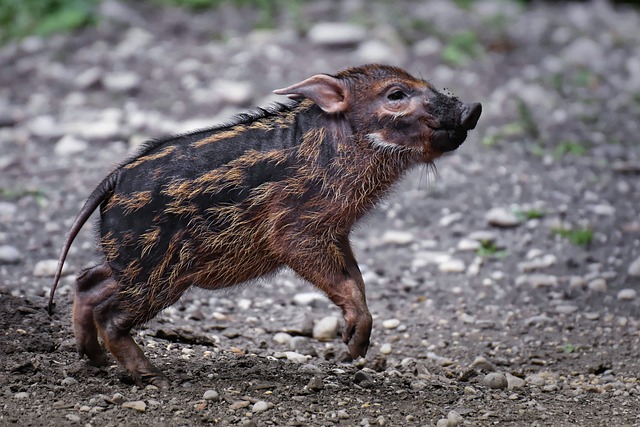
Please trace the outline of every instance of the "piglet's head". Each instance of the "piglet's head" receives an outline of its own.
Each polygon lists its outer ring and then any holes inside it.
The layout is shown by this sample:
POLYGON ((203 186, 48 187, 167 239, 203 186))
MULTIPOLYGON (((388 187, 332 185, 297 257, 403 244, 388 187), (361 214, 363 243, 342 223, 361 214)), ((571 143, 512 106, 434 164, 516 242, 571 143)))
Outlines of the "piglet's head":
POLYGON ((441 94, 426 81, 415 78, 402 69, 381 65, 367 65, 345 70, 335 75, 319 74, 286 88, 274 92, 294 98, 304 97, 311 100, 325 112, 337 119, 346 119, 355 133, 363 135, 372 148, 381 150, 408 149, 419 154, 420 160, 429 162, 446 152, 454 150, 464 142, 468 131, 475 128, 482 111, 480 103, 462 103, 458 98, 441 94))

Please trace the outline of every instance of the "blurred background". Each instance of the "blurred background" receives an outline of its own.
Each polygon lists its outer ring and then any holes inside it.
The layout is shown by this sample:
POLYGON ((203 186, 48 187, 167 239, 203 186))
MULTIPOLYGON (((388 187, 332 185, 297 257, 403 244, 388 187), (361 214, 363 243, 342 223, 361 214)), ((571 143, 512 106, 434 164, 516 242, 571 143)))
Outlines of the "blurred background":
MULTIPOLYGON (((147 140, 227 122, 234 113, 284 100, 271 92, 317 73, 334 73, 345 67, 375 62, 397 65, 466 101, 482 101, 483 113, 477 128, 457 151, 437 161, 437 173, 428 168, 415 169, 351 237, 362 270, 375 327, 369 362, 379 383, 407 377, 401 392, 418 398, 427 386, 451 392, 457 405, 475 408, 464 417, 478 426, 494 415, 521 425, 563 425, 630 425, 638 422, 640 309, 640 7, 636 1, 383 0, 242 0, 0 0, 0 308, 29 330, 41 328, 39 337, 50 336, 49 321, 36 321, 48 290, 65 233, 91 190, 115 166, 147 140), (467 373, 478 368, 476 357, 486 357, 496 369, 526 379, 511 393, 467 389, 467 373), (26 295, 34 306, 16 312, 8 303, 26 295), (429 368, 411 370, 416 359, 429 368)), ((317 360, 340 360, 339 343, 315 341, 307 326, 330 314, 338 326, 339 310, 287 271, 246 292, 189 294, 136 338, 147 339, 160 325, 185 326, 215 339, 220 348, 238 348, 269 357, 287 348, 317 360), (295 338, 276 342, 274 336, 286 330, 295 338)), ((67 359, 76 361, 67 317, 76 271, 100 261, 92 227, 86 226, 72 248, 56 298, 59 310, 56 329, 67 359)), ((422 420, 435 420, 443 405, 425 398, 416 406, 409 398, 406 413, 388 415, 397 426, 407 413, 422 420)), ((165 351, 185 365, 178 346, 165 351)), ((72 408, 78 399, 71 389, 66 398, 72 408)), ((191 370, 198 357, 175 378, 191 370)), ((22 332, 11 329, 22 344, 22 332)), ((350 384, 343 396, 353 395, 350 384)))

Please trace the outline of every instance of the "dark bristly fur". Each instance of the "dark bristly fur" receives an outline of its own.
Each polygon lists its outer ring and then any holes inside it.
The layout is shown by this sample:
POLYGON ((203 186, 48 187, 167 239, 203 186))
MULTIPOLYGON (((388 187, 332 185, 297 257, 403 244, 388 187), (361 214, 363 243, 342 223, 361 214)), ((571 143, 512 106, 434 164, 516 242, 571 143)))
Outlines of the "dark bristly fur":
POLYGON ((297 100, 238 117, 230 124, 151 142, 108 176, 91 194, 67 236, 50 296, 50 310, 62 266, 73 239, 94 210, 100 206, 100 245, 104 255, 104 263, 79 274, 72 313, 78 350, 96 365, 105 365, 107 358, 98 341, 98 337, 138 383, 168 387, 168 381, 147 359, 129 335, 130 329, 154 317, 159 311, 175 303, 189 286, 219 289, 250 281, 287 266, 322 290, 342 309, 345 321, 343 335, 353 358, 366 355, 372 325, 362 279, 348 241, 351 228, 413 165, 429 164, 444 152, 459 147, 480 116, 480 104, 467 105, 437 92, 427 82, 414 78, 399 68, 376 65, 348 69, 334 76, 317 75, 276 93, 288 95, 297 100))

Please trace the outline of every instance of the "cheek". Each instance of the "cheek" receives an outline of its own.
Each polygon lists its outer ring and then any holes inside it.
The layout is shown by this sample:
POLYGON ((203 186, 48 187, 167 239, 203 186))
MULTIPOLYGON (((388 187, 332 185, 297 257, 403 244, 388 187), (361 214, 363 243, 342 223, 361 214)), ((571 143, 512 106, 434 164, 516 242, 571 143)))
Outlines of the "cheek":
POLYGON ((368 138, 373 148, 386 151, 393 150, 397 150, 410 149, 421 162, 431 162, 440 156, 442 152, 434 148, 431 142, 433 135, 430 129, 426 128, 421 132, 414 129, 410 130, 404 129, 392 128, 388 128, 369 134, 368 138))

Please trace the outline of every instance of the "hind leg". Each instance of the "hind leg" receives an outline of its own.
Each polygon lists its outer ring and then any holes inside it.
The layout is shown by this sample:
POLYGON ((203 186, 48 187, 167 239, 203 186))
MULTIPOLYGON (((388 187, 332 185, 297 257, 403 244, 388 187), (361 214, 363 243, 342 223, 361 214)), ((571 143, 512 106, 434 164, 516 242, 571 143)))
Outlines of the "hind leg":
POLYGON ((84 271, 77 277, 73 307, 73 326, 78 352, 81 357, 86 355, 93 366, 107 366, 107 356, 98 342, 96 325, 94 318, 94 311, 96 306, 113 294, 115 281, 111 277, 111 271, 108 266, 103 264, 84 271))
POLYGON ((155 297, 150 295, 147 289, 143 283, 140 288, 122 288, 96 307, 94 316, 98 331, 107 348, 140 387, 150 383, 162 389, 168 388, 170 384, 168 379, 146 357, 141 349, 130 335, 130 330, 135 326, 154 317, 161 309, 172 304, 179 299, 184 289, 174 284, 174 293, 163 295, 164 303, 158 304, 155 297))

